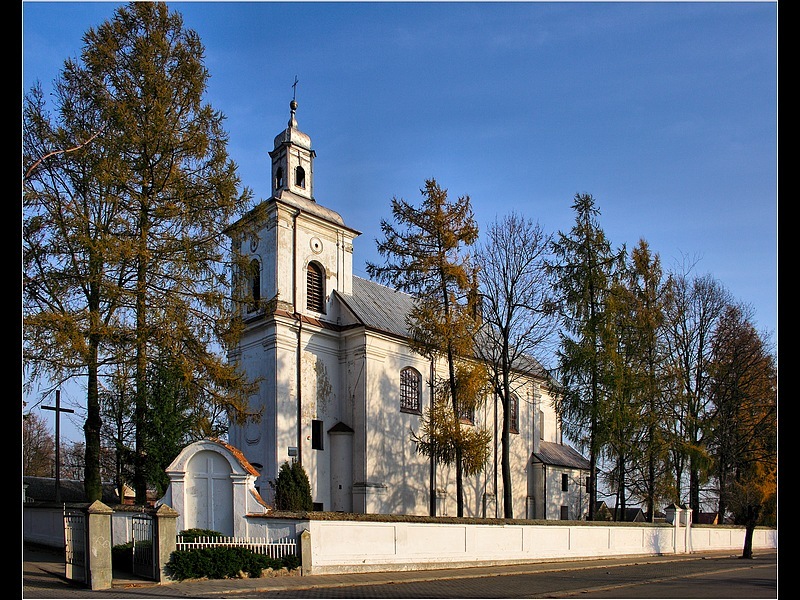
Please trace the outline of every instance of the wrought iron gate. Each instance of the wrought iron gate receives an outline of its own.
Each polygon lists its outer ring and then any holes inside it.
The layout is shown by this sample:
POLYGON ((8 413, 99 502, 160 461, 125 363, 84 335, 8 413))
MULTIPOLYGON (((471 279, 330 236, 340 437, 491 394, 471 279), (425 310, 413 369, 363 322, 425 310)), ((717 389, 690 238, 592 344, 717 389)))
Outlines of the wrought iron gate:
POLYGON ((133 573, 138 576, 156 580, 156 563, 154 555, 153 524, 153 516, 145 514, 132 516, 133 563, 133 573))
POLYGON ((77 509, 69 509, 64 507, 64 522, 66 578, 77 582, 88 583, 88 565, 87 560, 88 532, 85 512, 77 509))

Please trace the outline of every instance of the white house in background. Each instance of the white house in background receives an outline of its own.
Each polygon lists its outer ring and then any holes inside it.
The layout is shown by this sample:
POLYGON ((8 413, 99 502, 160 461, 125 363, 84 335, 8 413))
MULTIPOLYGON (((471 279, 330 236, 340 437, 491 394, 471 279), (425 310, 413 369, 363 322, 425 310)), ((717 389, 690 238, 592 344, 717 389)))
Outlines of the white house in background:
MULTIPOLYGON (((241 309, 246 331, 231 357, 251 377, 261 379, 260 390, 251 400, 251 409, 263 411, 262 422, 230 427, 228 439, 260 473, 254 485, 268 503, 272 500, 271 482, 284 461, 299 460, 309 475, 316 510, 373 513, 428 515, 431 502, 431 467, 429 459, 417 453, 409 432, 419 430, 421 417, 431 400, 430 373, 445 369, 412 352, 408 344, 405 319, 412 304, 412 297, 353 274, 353 241, 360 233, 347 225, 340 214, 316 202, 314 195, 314 152, 309 136, 297 129, 296 102, 291 101, 289 126, 275 137, 271 157, 272 195, 230 229, 232 244, 251 255, 250 270, 234 279, 252 287, 254 303, 241 309)), ((553 404, 553 382, 536 361, 519 390, 510 449, 514 518, 581 519, 589 510, 585 483, 589 463, 574 450, 561 444, 561 432, 553 404)), ((494 451, 484 472, 464 480, 464 516, 502 517, 502 478, 500 474, 500 435, 503 406, 490 397, 474 417, 474 424, 494 431, 494 451)), ((436 514, 456 515, 455 469, 438 465, 435 471, 436 514)))

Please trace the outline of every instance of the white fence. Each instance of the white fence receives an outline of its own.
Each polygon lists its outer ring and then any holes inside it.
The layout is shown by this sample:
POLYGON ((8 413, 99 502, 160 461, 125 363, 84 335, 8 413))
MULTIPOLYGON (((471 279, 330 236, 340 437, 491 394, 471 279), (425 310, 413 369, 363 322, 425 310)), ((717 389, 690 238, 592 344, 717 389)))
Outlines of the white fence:
POLYGON ((298 555, 296 539, 285 538, 278 540, 271 540, 267 538, 248 538, 220 537, 216 536, 212 537, 203 536, 187 538, 179 535, 177 541, 176 550, 190 550, 211 547, 244 547, 255 553, 278 559, 288 555, 298 555))

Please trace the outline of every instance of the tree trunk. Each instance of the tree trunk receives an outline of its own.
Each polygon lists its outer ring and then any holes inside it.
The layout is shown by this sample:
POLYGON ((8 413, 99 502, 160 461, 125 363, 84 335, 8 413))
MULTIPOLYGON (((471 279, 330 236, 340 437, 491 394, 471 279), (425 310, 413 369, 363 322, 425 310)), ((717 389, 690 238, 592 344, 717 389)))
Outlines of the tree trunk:
POLYGON ((98 389, 97 347, 92 347, 91 352, 92 357, 89 361, 87 384, 87 414, 83 429, 85 438, 84 461, 84 489, 87 501, 91 503, 102 498, 102 485, 100 471, 100 431, 102 422, 100 412, 98 389))
POLYGON ((502 434, 502 464, 503 494, 504 518, 510 519, 514 518, 513 513, 513 500, 510 464, 510 425, 509 420, 504 407, 504 412, 502 434))
POLYGON ((746 559, 753 559, 753 553, 752 542, 754 530, 758 521, 761 508, 760 506, 749 505, 747 508, 747 514, 745 526, 745 535, 743 551, 741 558, 746 559))

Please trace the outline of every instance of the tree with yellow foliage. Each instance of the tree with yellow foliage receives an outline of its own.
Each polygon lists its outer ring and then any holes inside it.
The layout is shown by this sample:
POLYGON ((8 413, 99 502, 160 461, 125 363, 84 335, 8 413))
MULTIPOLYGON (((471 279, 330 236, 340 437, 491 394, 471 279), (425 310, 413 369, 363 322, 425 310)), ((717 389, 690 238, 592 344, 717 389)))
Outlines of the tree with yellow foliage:
POLYGON ((383 220, 380 226, 385 238, 378 242, 378 252, 387 259, 383 265, 367 264, 369 274, 415 297, 414 306, 407 318, 412 349, 434 362, 443 361, 447 373, 433 377, 434 398, 422 423, 419 434, 411 432, 419 453, 432 458, 431 491, 431 514, 435 514, 435 496, 433 468, 436 464, 454 464, 456 474, 457 516, 463 516, 463 477, 480 472, 488 459, 491 434, 474 426, 470 417, 483 399, 487 381, 487 371, 475 361, 475 349, 477 285, 475 271, 468 249, 477 241, 478 232, 468 195, 452 201, 434 179, 429 179, 422 190, 423 200, 419 207, 397 197, 392 200, 393 223, 383 220))
POLYGON ((713 471, 719 486, 719 513, 722 518, 730 510, 736 523, 746 526, 746 534, 742 558, 752 558, 752 536, 756 525, 776 525, 777 473, 777 371, 774 357, 768 350, 765 336, 759 334, 751 323, 749 308, 739 305, 728 305, 714 332, 712 344, 712 361, 709 369, 710 381, 710 396, 715 406, 713 434, 708 447, 713 458, 713 471))

